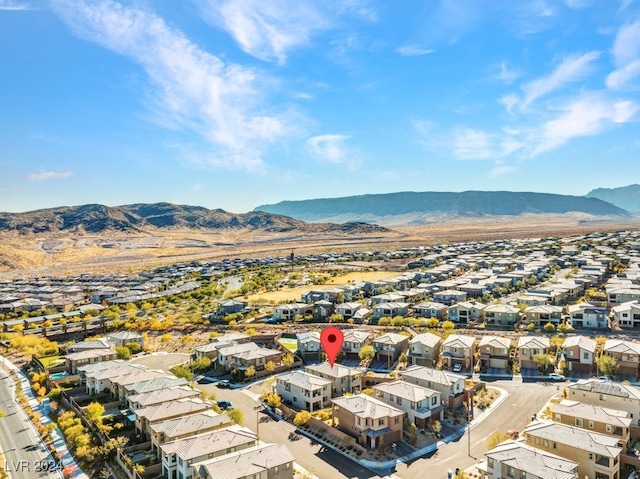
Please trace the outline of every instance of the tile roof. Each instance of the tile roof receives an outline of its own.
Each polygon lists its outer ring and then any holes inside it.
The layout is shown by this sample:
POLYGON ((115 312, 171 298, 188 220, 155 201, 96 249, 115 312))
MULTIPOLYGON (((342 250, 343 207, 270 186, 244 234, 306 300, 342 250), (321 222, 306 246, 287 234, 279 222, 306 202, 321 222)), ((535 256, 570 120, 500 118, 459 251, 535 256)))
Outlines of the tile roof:
POLYGON ((154 423, 150 425, 150 429, 155 433, 162 433, 171 438, 194 434, 232 424, 232 422, 226 413, 218 414, 211 410, 154 423))
POLYGON ((577 474, 578 463, 566 459, 529 446, 521 442, 517 442, 509 440, 500 444, 485 454, 486 457, 491 459, 504 465, 512 467, 517 470, 526 472, 540 479, 575 479, 577 474))
POLYGON ((300 371, 296 371, 287 373, 277 376, 279 381, 297 386, 305 390, 310 390, 319 389, 332 384, 331 381, 312 374, 300 371))
POLYGON ((632 422, 631 413, 624 411, 587 404, 576 401, 568 400, 564 399, 560 403, 551 405, 551 411, 558 414, 590 420, 615 425, 629 428, 632 422))
POLYGON ((373 386, 374 390, 379 391, 403 398, 409 401, 418 403, 423 400, 428 399, 435 395, 439 395, 438 392, 421 386, 405 382, 401 380, 383 383, 373 386))
POLYGON ((257 441, 257 435, 248 428, 237 425, 233 425, 228 427, 211 431, 186 438, 168 442, 161 445, 162 452, 167 455, 171 454, 175 454, 183 460, 186 461, 200 457, 204 455, 225 451, 230 448, 246 445, 255 445, 257 441))
POLYGON ((404 371, 400 373, 400 377, 409 377, 444 385, 452 385, 458 381, 467 379, 465 376, 457 374, 447 371, 434 369, 421 366, 410 366, 404 371))
POLYGON ((267 444, 256 446, 229 454, 200 463, 194 465, 201 475, 208 478, 223 479, 243 479, 253 475, 262 473, 277 466, 282 466, 288 463, 292 463, 295 459, 286 446, 279 444, 267 444))
POLYGON ((604 456, 609 457, 616 457, 621 453, 622 449, 617 446, 619 438, 610 436, 563 424, 549 421, 536 420, 523 429, 523 434, 538 437, 604 456))
POLYGON ((402 411, 368 395, 362 393, 354 396, 345 396, 332 399, 332 403, 348 411, 357 416, 364 418, 382 418, 391 416, 404 415, 402 411))

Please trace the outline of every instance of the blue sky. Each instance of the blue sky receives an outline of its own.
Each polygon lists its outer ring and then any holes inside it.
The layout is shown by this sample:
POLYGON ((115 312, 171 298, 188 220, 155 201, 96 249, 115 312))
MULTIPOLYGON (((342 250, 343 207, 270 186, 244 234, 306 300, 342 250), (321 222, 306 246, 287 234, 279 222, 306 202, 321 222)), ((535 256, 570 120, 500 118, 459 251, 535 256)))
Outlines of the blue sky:
POLYGON ((403 191, 507 190, 583 194, 596 187, 616 187, 640 182, 640 0, 410 0, 406 1, 328 0, 52 0, 0 0, 0 211, 23 211, 54 206, 98 203, 110 205, 165 201, 245 212, 258 205, 285 200, 403 191))

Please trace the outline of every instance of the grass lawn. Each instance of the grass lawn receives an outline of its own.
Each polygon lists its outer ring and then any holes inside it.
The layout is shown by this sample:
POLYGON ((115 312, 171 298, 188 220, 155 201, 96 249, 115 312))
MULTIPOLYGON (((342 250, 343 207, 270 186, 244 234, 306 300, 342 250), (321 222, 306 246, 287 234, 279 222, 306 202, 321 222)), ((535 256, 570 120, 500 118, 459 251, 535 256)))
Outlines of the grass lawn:
POLYGON ((390 271, 368 271, 364 272, 353 272, 331 278, 326 284, 318 285, 309 285, 292 288, 287 288, 277 291, 253 294, 247 297, 248 302, 264 302, 273 301, 274 303, 287 302, 297 302, 301 301, 301 296, 310 290, 319 289, 331 286, 350 284, 355 281, 373 281, 394 276, 398 274, 390 271))
POLYGON ((39 358, 39 359, 42 364, 47 368, 53 367, 61 365, 65 363, 65 359, 64 356, 49 356, 51 357, 39 358))
POLYGON ((289 351, 294 352, 297 350, 297 340, 294 338, 279 338, 279 343, 286 347, 289 351))

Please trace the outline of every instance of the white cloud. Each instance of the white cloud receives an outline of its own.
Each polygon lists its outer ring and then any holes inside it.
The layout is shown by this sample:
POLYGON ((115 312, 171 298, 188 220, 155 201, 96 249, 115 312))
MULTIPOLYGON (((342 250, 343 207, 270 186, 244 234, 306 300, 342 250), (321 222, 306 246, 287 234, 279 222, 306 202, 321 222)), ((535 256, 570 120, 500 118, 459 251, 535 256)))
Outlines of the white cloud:
POLYGON ((502 82, 508 84, 512 83, 520 77, 520 72, 509 68, 506 63, 507 62, 502 62, 500 66, 500 71, 492 77, 502 82))
POLYGON ((458 159, 467 160, 483 160, 495 157, 495 153, 493 147, 493 140, 487 133, 469 128, 465 128, 459 130, 454 133, 453 146, 454 154, 458 159))
POLYGON ((143 68, 154 88, 152 111, 157 114, 157 120, 173 127, 196 131, 208 144, 213 152, 198 160, 204 166, 219 166, 232 169, 258 170, 262 168, 262 155, 268 144, 282 137, 285 133, 284 117, 262 111, 257 71, 225 62, 199 48, 180 32, 167 25, 164 20, 151 13, 122 5, 112 0, 100 0, 92 2, 81 0, 56 0, 52 6, 77 36, 101 45, 114 52, 131 58, 143 68))
POLYGON ((28 180, 34 182, 48 181, 51 180, 65 179, 73 176, 73 172, 69 171, 64 172, 44 171, 45 172, 33 173, 28 175, 28 180))
POLYGON ((404 56, 421 56, 430 54, 436 51, 433 49, 429 49, 421 47, 417 45, 407 45, 397 48, 396 52, 404 56))
POLYGON ((285 62, 289 51, 296 47, 308 44, 313 34, 329 27, 331 23, 328 17, 323 14, 314 2, 306 0, 297 0, 293 2, 286 0, 202 0, 198 2, 205 20, 229 32, 239 45, 242 50, 251 55, 266 61, 276 61, 281 64, 285 62))
POLYGON ((503 105, 508 113, 512 115, 513 109, 520 101, 520 100, 518 96, 514 94, 509 94, 499 99, 499 103, 503 105))
POLYGON ((610 101, 597 95, 585 95, 568 104, 562 109, 562 113, 556 118, 546 122, 534 136, 533 140, 536 145, 532 152, 532 156, 554 149, 577 137, 592 136, 601 133, 612 123, 625 123, 631 120, 640 107, 637 103, 626 100, 620 100, 610 101))
POLYGON ((494 178, 505 176, 516 172, 520 169, 518 167, 510 165, 497 164, 489 171, 488 176, 494 178))
POLYGON ((537 79, 523 86, 524 98, 521 106, 523 109, 539 98, 561 87, 567 83, 577 81, 585 77, 591 70, 591 63, 600 56, 600 52, 592 51, 579 56, 573 55, 565 58, 561 64, 548 76, 537 79))
MULTIPOLYGON (((614 90, 620 90, 635 86, 633 82, 640 74, 640 20, 633 23, 622 26, 616 36, 612 50, 612 52, 617 69, 608 75, 606 82, 607 87, 614 90)), ((639 85, 635 84, 636 88, 639 85)))
POLYGON ((312 154, 317 158, 323 161, 336 164, 341 163, 348 159, 348 153, 344 145, 345 141, 349 139, 349 136, 337 134, 327 134, 312 137, 307 140, 307 147, 312 154))
POLYGON ((31 9, 31 6, 25 2, 21 2, 16 0, 0 0, 0 11, 16 11, 27 10, 31 9))
POLYGON ((195 183, 191 188, 191 192, 192 192, 196 193, 201 191, 203 188, 203 184, 199 182, 197 183, 195 183))

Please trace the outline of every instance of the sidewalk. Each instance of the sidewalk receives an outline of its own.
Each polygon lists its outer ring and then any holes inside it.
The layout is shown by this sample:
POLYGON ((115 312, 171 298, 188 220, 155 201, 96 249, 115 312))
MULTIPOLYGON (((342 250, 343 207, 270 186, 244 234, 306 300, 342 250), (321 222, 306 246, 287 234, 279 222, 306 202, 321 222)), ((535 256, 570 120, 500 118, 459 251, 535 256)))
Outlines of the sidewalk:
MULTIPOLYGON (((55 458, 50 455, 50 460, 54 462, 60 461, 63 469, 68 466, 72 466, 74 471, 71 477, 78 479, 90 479, 79 467, 70 453, 59 428, 56 426, 50 433, 56 449, 60 457, 55 458)), ((33 411, 41 414, 40 420, 43 425, 47 426, 52 423, 51 419, 42 411, 40 404, 35 397, 32 392, 28 378, 12 363, 7 359, 0 356, 0 360, 4 365, 7 370, 16 372, 22 393, 27 397, 29 405, 33 411)), ((36 425, 29 421, 34 429, 36 425)), ((62 471, 59 471, 59 475, 62 479, 62 471)), ((19 410, 25 414, 21 407, 19 410)))

